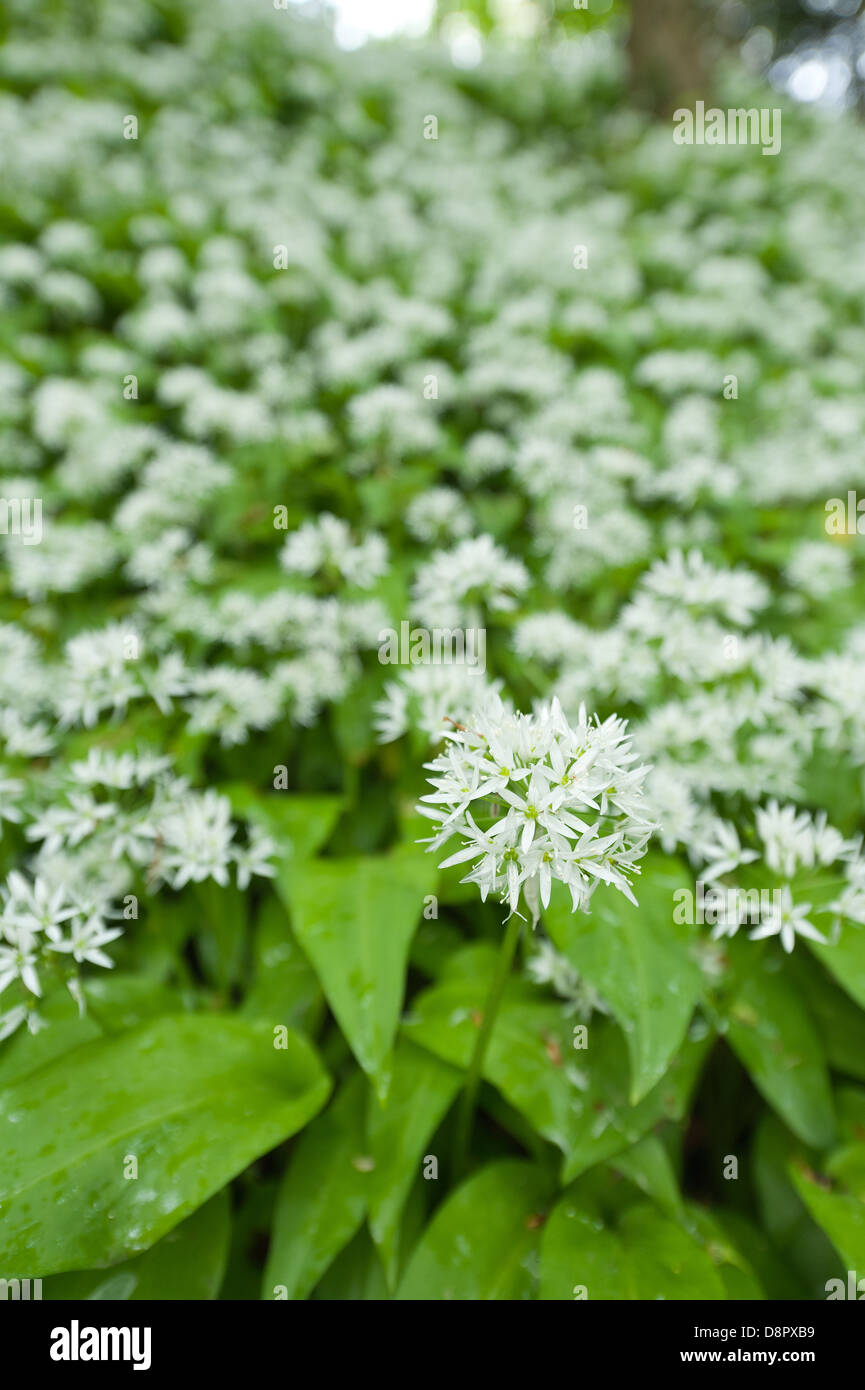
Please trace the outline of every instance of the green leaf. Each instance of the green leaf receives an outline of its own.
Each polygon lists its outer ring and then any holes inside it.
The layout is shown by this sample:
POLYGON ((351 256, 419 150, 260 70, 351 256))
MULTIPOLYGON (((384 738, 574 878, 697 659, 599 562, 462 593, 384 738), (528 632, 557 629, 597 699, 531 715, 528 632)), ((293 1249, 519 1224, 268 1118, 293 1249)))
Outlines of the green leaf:
POLYGON ((838 1257, 826 1235, 812 1217, 793 1185, 790 1173, 791 1161, 808 1164, 814 1160, 810 1152, 803 1152, 803 1143, 781 1124, 771 1112, 767 1112, 758 1127, 749 1164, 762 1226, 776 1249, 781 1252, 788 1270, 798 1281, 799 1289, 792 1297, 824 1297, 824 1281, 838 1272, 838 1257))
POLYGON ((295 933, 315 969, 330 1006, 360 1066, 373 1079, 379 1094, 385 1096, 389 1077, 389 1059, 403 1001, 409 947, 427 896, 433 892, 437 872, 431 859, 415 846, 400 846, 388 855, 306 862, 292 875, 281 873, 278 882, 289 903, 295 933))
POLYGON ((680 1221, 683 1217, 684 1209, 677 1179, 667 1150, 658 1135, 648 1134, 629 1149, 611 1159, 611 1166, 623 1176, 627 1178, 645 1194, 653 1199, 664 1213, 680 1221))
POLYGON ((362 1227, 352 1241, 336 1258, 310 1297, 315 1300, 358 1302, 356 1301, 384 1301, 388 1296, 384 1273, 375 1247, 366 1228, 362 1227))
POLYGON ((597 1209, 580 1205, 579 1184, 557 1204, 546 1225, 541 1242, 541 1298, 545 1300, 568 1300, 579 1299, 621 1301, 646 1300, 722 1300, 727 1297, 725 1286, 709 1253, 697 1239, 650 1204, 639 1204, 625 1209, 615 1227, 605 1225, 597 1209))
POLYGON ((815 1174, 802 1163, 794 1161, 788 1169, 795 1188, 814 1219, 830 1240, 848 1269, 865 1273, 865 1202, 852 1194, 826 1190, 815 1174))
POLYGON ((292 932, 286 906, 276 897, 270 894, 263 904, 256 924, 253 947, 254 979, 241 1008, 242 1015, 286 1024, 311 1032, 315 1030, 325 1009, 324 997, 313 969, 292 932))
POLYGON ((282 791, 275 791, 271 794, 263 795, 242 783, 232 783, 219 789, 230 798, 234 813, 260 826, 279 842, 282 860, 290 862, 300 861, 311 857, 325 844, 345 804, 345 798, 339 795, 303 795, 282 791))
POLYGON ((40 1003, 39 1012, 47 1025, 32 1036, 25 1028, 21 1028, 0 1045, 0 1087, 9 1085, 55 1060, 71 1053, 81 1045, 101 1036, 103 1031, 91 1013, 80 1015, 78 1007, 66 988, 61 988, 40 1003))
POLYGON ((225 1271, 231 1232, 230 1200, 227 1189, 223 1189, 144 1253, 109 1269, 55 1275, 46 1280, 43 1297, 49 1300, 211 1300, 217 1297, 225 1271))
POLYGON ((745 1258, 759 1283, 760 1293, 753 1296, 775 1300, 788 1300, 802 1298, 805 1293, 800 1282, 790 1267, 789 1260, 775 1248, 767 1236, 759 1227, 736 1211, 716 1207, 713 1213, 713 1219, 722 1232, 745 1258))
POLYGON ((127 973, 113 971, 86 979, 82 985, 88 1008, 82 1016, 68 989, 60 987, 39 1003, 39 1014, 48 1024, 33 1035, 22 1028, 0 1046, 0 1087, 8 1085, 102 1035, 123 1031, 150 1018, 180 1011, 186 1001, 177 990, 156 980, 127 973))
POLYGON ((87 1014, 95 1020, 106 1033, 123 1032, 150 1019, 181 1011, 187 1001, 177 989, 156 979, 113 971, 86 979, 83 986, 87 1004, 87 1014))
POLYGON ((306 1129, 293 1152, 277 1196, 271 1245, 264 1275, 262 1298, 305 1299, 337 1254, 349 1243, 364 1219, 371 1173, 364 1129, 367 1089, 365 1078, 356 1072, 325 1112, 306 1129))
POLYGON ((197 940, 200 958, 207 977, 219 990, 225 992, 238 983, 243 973, 247 931, 247 899, 236 884, 220 885, 211 878, 194 885, 194 895, 198 904, 197 940))
MULTIPOLYGON (((630 1104, 627 1048, 621 1031, 611 1020, 596 1015, 588 1026, 586 1049, 574 1050, 573 1028, 560 1005, 539 998, 537 989, 514 977, 507 984, 484 1064, 484 1078, 495 1086, 508 1102, 531 1122, 535 1130, 565 1154, 564 1177, 566 1181, 590 1166, 628 1148, 660 1120, 681 1116, 709 1041, 687 1041, 663 1080, 636 1107, 630 1104)), ((405 1035, 452 1065, 467 1068, 480 1023, 494 957, 490 948, 470 947, 452 959, 447 978, 416 998, 404 1026, 405 1035)))
POLYGON ((529 1298, 532 1292, 532 1258, 537 1248, 540 1223, 550 1195, 548 1180, 538 1168, 520 1161, 506 1160, 489 1165, 464 1182, 437 1211, 413 1253, 396 1295, 398 1300, 512 1300, 529 1298))
POLYGON ((805 1000, 820 1037, 828 1062, 832 1068, 865 1081, 865 1013, 853 1001, 850 996, 834 984, 825 971, 817 967, 809 954, 795 950, 784 967, 805 1000))
POLYGON ((720 1213, 710 1212, 694 1203, 687 1203, 684 1214, 684 1223, 691 1234, 701 1243, 711 1259, 724 1285, 727 1298, 733 1300, 763 1300, 766 1296, 751 1261, 744 1255, 720 1221, 720 1213))
POLYGON ((693 892, 693 883, 678 860, 650 854, 635 889, 640 905, 635 907, 617 891, 600 889, 593 898, 591 914, 572 913, 569 893, 559 884, 543 917, 544 925, 555 944, 610 1006, 627 1037, 632 1073, 631 1100, 641 1100, 663 1075, 682 1042, 695 1005, 703 991, 702 976, 692 955, 694 929, 673 922, 677 890, 693 892))
POLYGON ((728 1040, 763 1096, 802 1141, 822 1148, 832 1143, 835 1131, 835 1118, 828 1073, 820 1041, 804 1001, 790 979, 781 970, 776 957, 755 951, 752 943, 745 942, 742 949, 728 949, 733 962, 731 994, 725 1006, 728 1040))
POLYGON ((834 977, 840 986, 861 1008, 865 1010, 865 926, 848 921, 843 923, 838 940, 829 945, 807 940, 807 947, 834 977))
POLYGON ((378 1248, 390 1283, 395 1281, 399 1231, 402 1211, 412 1185, 418 1175, 427 1144, 450 1106, 461 1084, 461 1074, 428 1052, 402 1039, 395 1050, 392 1082, 385 1105, 370 1097, 367 1126, 369 1146, 375 1161, 369 1192, 369 1227, 378 1248))
POLYGON ((0 1267, 28 1277, 108 1265, 148 1248, 251 1162, 302 1127, 324 1103, 331 1085, 309 1043, 289 1033, 286 1048, 275 1048, 271 1032, 233 1019, 189 1015, 159 1018, 118 1036, 94 1040, 0 1092, 0 1267), (125 1176, 128 1155, 137 1159, 138 1178, 125 1176))
POLYGON ((841 1086, 836 1093, 840 1138, 850 1142, 865 1142, 865 1088, 853 1086, 841 1086))

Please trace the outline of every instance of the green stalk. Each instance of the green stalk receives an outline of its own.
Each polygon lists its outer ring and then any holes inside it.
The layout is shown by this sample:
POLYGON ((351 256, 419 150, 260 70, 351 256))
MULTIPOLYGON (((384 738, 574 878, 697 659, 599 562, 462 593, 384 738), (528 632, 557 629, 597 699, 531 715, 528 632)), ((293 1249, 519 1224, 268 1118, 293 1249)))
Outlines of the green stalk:
POLYGON ((465 1172, 475 1107, 486 1053, 520 935, 522 920, 515 912, 510 918, 499 951, 495 971, 484 1006, 481 1024, 479 1029, 459 1105, 455 1130, 453 1156, 453 1180, 459 1180, 465 1172))

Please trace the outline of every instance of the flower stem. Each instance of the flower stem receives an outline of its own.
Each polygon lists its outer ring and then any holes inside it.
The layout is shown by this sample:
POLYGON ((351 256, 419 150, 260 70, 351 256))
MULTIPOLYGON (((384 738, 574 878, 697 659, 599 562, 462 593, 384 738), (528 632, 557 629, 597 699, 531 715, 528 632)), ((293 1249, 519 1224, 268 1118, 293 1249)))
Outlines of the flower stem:
POLYGON ((465 1171, 476 1101, 481 1079, 483 1065, 494 1024, 519 939, 522 919, 514 912, 508 922, 499 952, 493 977, 484 1006, 481 1024, 479 1029, 459 1105, 455 1130, 453 1156, 453 1179, 459 1180, 465 1171))

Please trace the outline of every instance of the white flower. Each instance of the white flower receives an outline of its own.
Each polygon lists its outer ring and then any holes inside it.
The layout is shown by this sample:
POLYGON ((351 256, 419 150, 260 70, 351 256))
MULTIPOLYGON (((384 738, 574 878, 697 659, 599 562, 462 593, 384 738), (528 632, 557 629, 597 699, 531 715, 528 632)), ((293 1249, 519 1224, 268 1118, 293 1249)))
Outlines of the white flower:
POLYGON ((52 887, 44 878, 37 876, 30 883, 19 871, 12 871, 9 875, 2 893, 4 901, 2 915, 0 919, 0 932, 10 940, 15 940, 10 931, 31 933, 44 932, 50 936, 58 935, 62 925, 77 914, 77 908, 69 903, 65 890, 61 887, 52 887))
POLYGON ((26 1023, 28 1031, 32 1034, 36 1034, 45 1025, 45 1021, 30 1004, 21 1004, 14 1007, 0 1017, 0 1042, 11 1035, 22 1023, 26 1023))
POLYGON ((27 827, 26 835, 29 840, 43 840, 46 853, 50 854, 64 846, 75 846, 98 831, 100 827, 112 820, 118 810, 113 802, 97 802, 91 794, 86 792, 69 792, 68 806, 57 806, 49 808, 42 817, 27 827))
POLYGON ((24 785, 19 779, 7 777, 0 775, 0 829, 4 820, 15 823, 20 822, 23 814, 15 801, 24 790, 24 785))
POLYGON ((384 743, 398 739, 410 729, 419 729, 433 742, 441 742, 447 729, 446 718, 463 723, 476 704, 489 691, 498 692, 502 681, 488 682, 475 666, 419 664, 400 671, 396 679, 387 683, 383 696, 374 707, 374 719, 379 740, 384 743))
POLYGON ((228 883, 228 866, 233 854, 232 842, 234 831, 230 821, 230 802, 211 788, 201 794, 189 793, 159 821, 158 830, 162 841, 161 872, 175 890, 190 882, 200 882, 211 877, 223 887, 228 883))
POLYGON ((800 811, 792 805, 781 806, 772 799, 765 808, 758 809, 756 813, 756 827, 763 844, 766 863, 775 872, 787 878, 792 878, 800 864, 813 865, 815 846, 812 822, 806 811, 800 811))
POLYGON ((385 571, 388 563, 388 550, 384 539, 376 533, 369 533, 358 544, 352 541, 350 529, 346 522, 329 513, 323 513, 314 520, 306 522, 296 531, 288 536, 280 556, 280 563, 287 572, 310 576, 330 568, 338 572, 348 583, 363 588, 370 588, 385 571))
POLYGON ((0 946, 0 994, 11 984, 18 979, 33 995, 40 996, 42 991, 36 971, 37 957, 36 952, 32 949, 33 935, 22 928, 18 932, 19 939, 18 944, 10 946, 0 946))
POLYGON ((112 959, 100 948, 122 935, 122 929, 107 929, 102 921, 97 917, 91 917, 70 927, 68 935, 50 943, 49 949, 59 952, 71 954, 76 962, 81 963, 87 962, 111 969, 113 965, 112 959))
POLYGON ((699 551, 692 550, 686 554, 674 549, 665 560, 656 562, 643 578, 642 584, 646 591, 666 600, 698 609, 717 610, 731 622, 741 626, 749 626, 753 621, 754 611, 764 606, 768 600, 769 592, 763 580, 748 571, 716 568, 708 563, 699 551))
POLYGON ((598 1011, 607 1014, 609 1010, 592 986, 581 977, 569 960, 555 949, 551 942, 542 939, 538 942, 535 952, 526 962, 526 972, 535 983, 550 985, 556 994, 566 1001, 564 1012, 566 1016, 575 1015, 585 1022, 589 1020, 593 1012, 598 1011))
POLYGON ((411 534, 420 541, 429 542, 459 539, 469 534, 472 528, 471 515, 463 495, 455 489, 446 487, 432 487, 413 498, 406 511, 406 525, 411 534))
POLYGON ((437 551, 418 571, 412 595, 412 609, 419 619, 431 626, 454 627, 467 620, 474 621, 485 607, 491 611, 507 611, 515 608, 515 597, 528 587, 529 575, 522 562, 510 556, 485 533, 479 537, 463 540, 451 550, 437 551))
POLYGON ((754 940, 779 935, 783 949, 788 953, 792 952, 797 935, 805 937, 825 945, 827 940, 808 919, 807 915, 811 909, 811 903, 794 903, 789 885, 785 885, 776 895, 768 920, 763 920, 760 925, 750 933, 750 939, 754 940))
POLYGON ((512 712, 494 695, 470 717, 469 724, 447 732, 448 748, 426 767, 434 774, 428 779, 436 790, 422 797, 419 811, 440 825, 429 846, 434 852, 456 834, 464 841, 439 867, 474 861, 474 867, 463 881, 477 883, 483 899, 491 892, 499 893, 515 913, 522 892, 535 920, 538 900, 548 907, 554 878, 568 885, 574 909, 586 909, 599 880, 611 883, 635 902, 629 883, 653 827, 640 812, 641 784, 648 768, 629 769, 634 758, 622 722, 612 717, 603 723, 588 720, 583 709, 575 728, 568 724, 557 701, 528 715, 512 712))
POLYGON ((233 858, 236 866, 238 887, 244 891, 249 885, 252 876, 275 877, 277 872, 276 866, 270 862, 270 858, 278 852, 277 843, 258 826, 253 826, 250 830, 248 847, 235 849, 233 858))
POLYGON ((693 850, 694 856, 705 862, 704 875, 707 880, 712 881, 719 878, 740 866, 757 860, 759 856, 757 851, 743 849, 740 843, 737 829, 733 824, 716 818, 712 820, 703 836, 695 844, 693 850))

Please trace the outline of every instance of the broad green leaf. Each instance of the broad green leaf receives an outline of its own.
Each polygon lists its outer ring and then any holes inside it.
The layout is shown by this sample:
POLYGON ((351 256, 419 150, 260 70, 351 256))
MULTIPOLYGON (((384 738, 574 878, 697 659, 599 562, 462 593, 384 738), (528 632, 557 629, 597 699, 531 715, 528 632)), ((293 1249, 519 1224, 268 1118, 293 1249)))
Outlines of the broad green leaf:
POLYGON ((279 842, 282 859, 291 863, 311 857, 325 844, 344 806, 344 797, 337 795, 308 795, 276 790, 266 796, 241 783, 233 784, 220 788, 229 798, 236 814, 260 826, 279 842))
POLYGON ((858 1197, 845 1192, 827 1190, 817 1176, 804 1164, 794 1161, 788 1169, 794 1186, 814 1219, 830 1240, 848 1269, 865 1273, 865 1203, 858 1197))
POLYGON ((543 1215, 550 1196, 548 1179, 539 1169, 518 1160, 504 1160, 485 1167, 457 1188, 438 1210, 414 1251, 396 1295, 399 1300, 512 1300, 530 1298, 533 1284, 532 1265, 543 1215))
POLYGON ((253 942, 254 978, 240 1011, 242 1015, 283 1023, 308 1031, 314 1031, 325 1008, 324 997, 314 970, 293 934, 285 904, 273 894, 266 898, 256 923, 253 942))
POLYGON ((861 1201, 865 1201, 865 1144, 860 1141, 836 1148, 823 1162, 822 1166, 827 1177, 839 1182, 848 1193, 861 1201))
POLYGON ((177 990, 157 980, 128 973, 111 971, 84 979, 83 989, 86 1000, 86 1012, 82 1015, 68 990, 62 986, 40 1002, 39 1013, 48 1024, 33 1035, 21 1028, 0 1046, 0 1087, 9 1085, 54 1060, 69 1054, 77 1047, 103 1035, 123 1031, 151 1018, 180 1011, 186 1000, 177 990))
POLYGON ((362 1301, 382 1301, 389 1298, 384 1274, 377 1251, 366 1228, 362 1227, 351 1242, 335 1259, 312 1294, 312 1300, 357 1302, 362 1301))
POLYGON ((703 1247, 711 1259, 724 1285, 729 1300, 763 1300, 766 1296, 752 1264, 717 1218, 717 1214, 694 1203, 687 1203, 682 1216, 682 1222, 688 1231, 703 1247))
POLYGON ((230 1200, 227 1189, 222 1190, 144 1253, 109 1269, 55 1275, 46 1280, 42 1296, 49 1300, 212 1300, 218 1296, 227 1261, 231 1230, 230 1200))
POLYGON ((792 979, 806 1003, 821 1040, 827 1060, 832 1068, 865 1081, 865 1012, 829 978, 828 973, 815 964, 811 955, 796 949, 785 964, 785 971, 792 979))
MULTIPOLYGON (((596 1016, 587 1027, 587 1048, 574 1050, 573 1026, 560 1005, 540 999, 536 988, 515 977, 508 982, 485 1059, 484 1075, 542 1136, 557 1146, 565 1156, 564 1175, 566 1182, 586 1168, 631 1146, 660 1120, 680 1117, 709 1041, 686 1042, 663 1081, 637 1106, 630 1105, 627 1047, 620 1029, 609 1019, 596 1016)), ((480 1024, 494 954, 485 948, 470 948, 452 961, 452 974, 416 998, 404 1026, 405 1035, 452 1065, 467 1068, 480 1024), (472 974, 461 974, 463 965, 471 966, 472 974)))
POLYGON ((121 1035, 94 1040, 0 1092, 0 1266, 25 1277, 107 1266, 149 1247, 250 1163, 301 1128, 325 1102, 330 1083, 309 1043, 289 1033, 284 1048, 275 1047, 272 1032, 234 1019, 183 1015, 157 1019, 121 1035), (138 1178, 131 1176, 130 1157, 136 1159, 138 1178))
POLYGON ((703 991, 702 976, 693 957, 694 928, 674 922, 677 891, 693 891, 693 883, 678 860, 650 854, 636 883, 637 908, 616 890, 600 888, 593 897, 591 913, 572 913, 569 893, 559 884, 543 917, 544 925, 555 944, 609 1005, 627 1037, 632 1073, 631 1100, 640 1101, 664 1074, 671 1058, 681 1045, 695 1006, 703 991))
POLYGON ((292 1154, 277 1195, 270 1249, 263 1280, 262 1295, 263 1299, 305 1299, 336 1255, 349 1243, 364 1219, 371 1174, 371 1162, 365 1138, 366 1080, 356 1072, 327 1108, 302 1134, 292 1154))
POLYGON ((850 1142, 865 1142, 865 1088, 850 1085, 840 1087, 836 1093, 840 1139, 850 1142))
POLYGON ((633 1183, 647 1196, 653 1199, 666 1214, 678 1220, 682 1219, 684 1208, 675 1173, 667 1150, 659 1137, 654 1134, 648 1134, 629 1149, 615 1156, 610 1162, 614 1169, 633 1183))
POLYGON ((120 1033, 151 1019, 180 1011, 191 1002, 184 993, 160 980, 112 971, 88 978, 83 984, 88 1013, 106 1033, 120 1033))
POLYGON ((239 1175, 231 1186, 232 1204, 232 1220, 231 1245, 226 1273, 219 1294, 220 1300, 253 1302, 261 1300, 263 1253, 268 1247, 279 1180, 270 1176, 272 1164, 267 1159, 264 1163, 256 1163, 239 1175))
POLYGON ((374 1081, 379 1094, 385 1096, 389 1077, 389 1061, 403 1000, 410 942, 423 910, 424 898, 433 892, 436 879, 435 864, 416 846, 400 846, 388 855, 306 862, 289 876, 281 872, 278 883, 290 906, 294 931, 315 969, 330 1006, 359 1064, 374 1081))
POLYGON ((77 1005, 64 987, 43 1000, 38 1011, 47 1024, 32 1036, 25 1028, 20 1028, 0 1045, 0 1088, 9 1085, 57 1059, 72 1053, 79 1046, 102 1036, 103 1030, 91 1013, 80 1015, 77 1005))
POLYGON ((725 1287, 712 1258, 700 1241, 649 1203, 626 1208, 615 1226, 606 1226, 595 1208, 580 1206, 579 1184, 557 1204, 544 1229, 541 1244, 541 1298, 545 1300, 723 1300, 727 1296, 725 1287))
POLYGON ((861 1009, 865 1009, 865 926, 847 920, 842 924, 838 939, 830 944, 823 944, 807 940, 808 949, 833 976, 841 987, 856 1003, 861 1009))
POLYGON ((194 885, 194 894, 199 906, 197 929, 197 939, 199 955, 206 977, 221 991, 226 992, 240 981, 243 972, 247 933, 247 898, 234 882, 223 887, 211 878, 194 885))
POLYGON ((828 1072, 819 1038, 803 999, 789 978, 783 973, 776 958, 753 949, 753 943, 744 942, 744 949, 733 952, 732 990, 724 1008, 728 1040, 766 1100, 803 1141, 820 1148, 832 1143, 836 1127, 828 1072))
POLYGON ((817 1159, 768 1111, 758 1126, 748 1165, 757 1201, 762 1226, 776 1250, 780 1252, 790 1273, 799 1283, 798 1297, 824 1297, 824 1282, 838 1272, 838 1257, 827 1236, 816 1222, 792 1183, 791 1163, 808 1165, 817 1159))
POLYGON ((402 1211, 412 1185, 421 1170, 426 1146, 453 1101, 462 1081, 460 1073, 428 1052, 402 1039, 395 1050, 392 1080, 386 1103, 382 1106, 373 1095, 369 1101, 367 1131, 370 1151, 375 1161, 369 1188, 369 1224, 371 1233, 379 1249, 390 1282, 395 1281, 398 1237, 402 1211))
POLYGON ((758 1297, 774 1300, 790 1300, 804 1297, 806 1292, 790 1265, 789 1260, 784 1253, 777 1250, 764 1232, 754 1223, 736 1211, 723 1207, 716 1207, 712 1213, 712 1218, 723 1234, 727 1236, 735 1249, 746 1259, 758 1282, 761 1291, 758 1297))
POLYGON ((853 1087, 843 1087, 836 1094, 838 1117, 839 1145, 821 1161, 820 1167, 826 1176, 839 1183, 852 1196, 865 1202, 865 1090, 853 1087))

